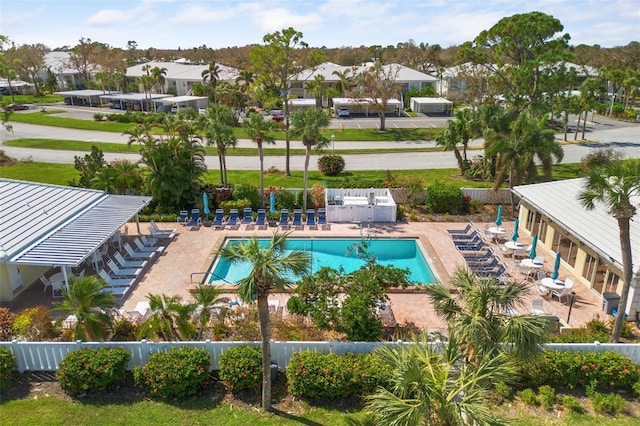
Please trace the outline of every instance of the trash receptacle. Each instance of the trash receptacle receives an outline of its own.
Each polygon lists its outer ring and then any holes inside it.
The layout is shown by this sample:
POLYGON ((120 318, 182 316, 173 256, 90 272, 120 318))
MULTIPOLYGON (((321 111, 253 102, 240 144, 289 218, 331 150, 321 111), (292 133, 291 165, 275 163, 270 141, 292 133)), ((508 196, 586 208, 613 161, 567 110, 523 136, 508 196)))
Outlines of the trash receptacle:
POLYGON ((620 301, 620 297, 617 293, 613 292, 604 292, 603 295, 603 311, 607 314, 612 314, 612 311, 614 308, 617 309, 620 301))
POLYGON ((271 381, 274 382, 276 381, 277 374, 278 364, 274 362, 271 362, 270 367, 271 381))

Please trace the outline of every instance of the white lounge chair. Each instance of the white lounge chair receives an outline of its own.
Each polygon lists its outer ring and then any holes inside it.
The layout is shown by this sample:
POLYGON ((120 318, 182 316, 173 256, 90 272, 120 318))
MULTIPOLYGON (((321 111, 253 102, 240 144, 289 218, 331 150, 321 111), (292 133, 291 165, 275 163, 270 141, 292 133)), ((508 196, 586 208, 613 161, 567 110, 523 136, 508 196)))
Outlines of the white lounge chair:
POLYGON ((145 319, 150 309, 149 301, 138 301, 134 309, 126 312, 131 320, 135 322, 138 322, 145 319))
POLYGON ((107 263, 112 272, 118 277, 136 277, 142 272, 142 268, 134 269, 121 269, 111 258, 107 263))
POLYGON ((121 298, 125 296, 128 292, 130 289, 130 287, 116 287, 109 286, 101 288, 103 289, 101 290, 106 293, 112 294, 113 296, 117 298, 121 298))
POLYGON ((150 221, 148 228, 152 237, 160 239, 173 239, 176 234, 176 229, 166 229, 160 228, 152 221, 150 221))
POLYGON ((135 279, 127 278, 114 278, 110 276, 107 272, 102 269, 99 269, 98 274, 105 282, 109 287, 130 287, 135 281, 135 279))
POLYGON ((119 252, 115 252, 114 257, 116 261, 121 267, 126 268, 143 268, 147 265, 147 261, 143 260, 125 260, 121 253, 119 252))
POLYGON ((154 254, 156 253, 141 252, 137 252, 128 244, 130 243, 125 243, 123 246, 126 252, 128 257, 132 259, 145 259, 147 260, 153 258, 154 254))
POLYGON ((153 253, 157 253, 159 254, 163 252, 166 246, 152 247, 147 246, 137 237, 133 239, 133 242, 139 252, 153 253))

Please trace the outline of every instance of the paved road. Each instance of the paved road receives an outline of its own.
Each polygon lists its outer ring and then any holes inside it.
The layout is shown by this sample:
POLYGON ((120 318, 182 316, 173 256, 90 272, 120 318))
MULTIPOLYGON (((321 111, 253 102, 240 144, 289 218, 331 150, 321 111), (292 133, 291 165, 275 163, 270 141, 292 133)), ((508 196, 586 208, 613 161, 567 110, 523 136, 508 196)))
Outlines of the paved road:
MULTIPOLYGON (((335 142, 335 150, 358 147, 364 149, 372 149, 370 154, 344 155, 347 170, 405 170, 431 168, 455 168, 457 165, 452 152, 421 152, 375 153, 375 148, 429 146, 435 145, 432 141, 404 141, 400 142, 335 142)), ((608 124, 603 125, 600 123, 587 131, 586 137, 588 142, 573 143, 572 139, 564 146, 565 154, 563 163, 576 163, 594 148, 613 148, 623 150, 627 157, 640 158, 640 126, 624 124, 624 127, 614 127, 608 124)), ((13 135, 2 128, 0 134, 1 141, 17 138, 45 138, 126 143, 127 136, 106 132, 80 131, 76 130, 32 125, 21 123, 13 123, 14 129, 13 135)), ((7 154, 18 159, 30 158, 34 161, 73 164, 74 156, 87 154, 84 152, 20 148, 2 146, 7 154)), ((259 162, 257 156, 228 156, 227 161, 227 168, 239 170, 259 170, 259 162)), ((265 169, 274 166, 281 170, 285 168, 285 157, 267 156, 265 160, 265 169)), ((105 160, 126 159, 138 161, 138 154, 105 153, 105 160)), ((304 170, 304 156, 291 156, 291 170, 304 170)), ((217 157, 208 155, 205 162, 210 169, 219 169, 217 157)), ((312 155, 309 170, 317 170, 318 155, 312 155)), ((241 139, 239 146, 251 147, 253 142, 241 139)), ((471 145, 478 148, 482 146, 482 140, 476 140, 471 145)), ((277 146, 284 146, 284 141, 279 141, 277 146)), ((475 149, 470 155, 482 152, 475 149)), ((297 146, 300 142, 293 142, 292 146, 297 146)))

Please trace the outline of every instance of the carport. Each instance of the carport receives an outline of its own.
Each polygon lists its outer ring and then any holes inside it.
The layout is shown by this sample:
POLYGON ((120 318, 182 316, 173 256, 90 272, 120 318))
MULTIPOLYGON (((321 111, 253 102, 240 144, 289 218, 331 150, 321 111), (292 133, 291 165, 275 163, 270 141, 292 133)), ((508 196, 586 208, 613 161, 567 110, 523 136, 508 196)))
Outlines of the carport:
POLYGON ((128 109, 137 110, 143 110, 147 111, 156 106, 154 102, 159 99, 174 97, 173 95, 165 94, 132 93, 127 93, 125 94, 109 94, 100 96, 101 101, 111 103, 110 107, 112 108, 124 110, 128 109))
POLYGON ((61 95, 65 97, 65 103, 76 106, 84 106, 89 105, 90 107, 97 106, 101 105, 101 96, 105 95, 105 91, 101 90, 85 89, 84 90, 62 91, 58 92, 54 92, 54 94, 61 95))
MULTIPOLYGON (((333 104, 334 114, 337 115, 340 108, 347 108, 350 114, 362 114, 367 117, 371 114, 377 114, 375 103, 372 98, 333 98, 333 104)), ((396 99, 389 99, 387 102, 387 108, 384 115, 392 114, 400 116, 402 108, 402 102, 396 99)), ((377 102, 380 103, 381 101, 378 97, 377 102)))
POLYGON ((411 97, 410 102, 411 109, 414 113, 431 114, 439 114, 452 115, 453 107, 453 102, 444 98, 436 97, 411 97))
POLYGON ((306 108, 314 108, 317 106, 316 103, 316 99, 308 99, 301 98, 297 99, 291 99, 289 100, 290 110, 293 111, 300 110, 306 108))
POLYGON ((176 96, 154 100, 154 104, 159 104, 172 106, 174 105, 178 107, 178 109, 188 108, 192 108, 198 110, 207 108, 209 105, 209 97, 193 96, 188 96, 176 96))

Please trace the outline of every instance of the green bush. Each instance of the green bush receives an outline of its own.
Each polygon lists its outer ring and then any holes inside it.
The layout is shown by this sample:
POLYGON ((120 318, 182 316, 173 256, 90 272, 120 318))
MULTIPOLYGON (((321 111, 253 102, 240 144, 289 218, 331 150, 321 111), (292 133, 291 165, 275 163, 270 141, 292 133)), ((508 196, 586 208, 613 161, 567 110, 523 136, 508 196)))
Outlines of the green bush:
POLYGON ((278 209, 289 209, 290 211, 296 207, 296 197, 294 193, 290 191, 286 190, 282 190, 277 193, 275 197, 276 197, 276 205, 278 209))
POLYGON ((500 381, 501 382, 496 382, 494 386, 494 390, 496 394, 499 398, 503 400, 507 400, 511 398, 512 393, 513 389, 509 385, 504 382, 500 381))
POLYGON ((563 407, 573 413, 581 414, 585 412, 584 408, 580 405, 580 403, 578 399, 574 397, 569 395, 565 395, 563 398, 562 403, 563 407))
POLYGON ((113 330, 112 335, 110 340, 116 342, 137 341, 137 335, 138 325, 126 319, 122 319, 113 323, 113 330))
POLYGON ((243 345, 227 349, 221 355, 219 361, 219 366, 220 370, 219 375, 220 379, 231 393, 236 393, 247 390, 254 391, 258 391, 261 389, 262 375, 262 353, 260 347, 243 345))
POLYGON ((11 341, 14 335, 12 327, 15 319, 15 315, 10 312, 8 308, 0 307, 0 341, 11 341))
POLYGON ((388 370, 381 360, 375 354, 347 354, 343 355, 329 354, 322 354, 315 352, 298 352, 292 357, 287 368, 287 378, 290 395, 311 398, 326 398, 330 399, 344 397, 361 396, 370 393, 387 381, 388 370))
POLYGON ((597 392, 589 392, 588 397, 593 406, 594 411, 599 414, 612 415, 616 415, 621 413, 624 411, 626 403, 625 399, 620 395, 612 393, 608 394, 604 394, 597 392))
POLYGON ((556 396, 555 389, 548 385, 544 385, 539 387, 539 400, 542 406, 546 410, 551 410, 556 402, 556 396))
POLYGON ((250 206, 254 211, 260 208, 262 203, 261 202, 259 190, 258 188, 252 185, 246 184, 238 184, 233 187, 233 199, 240 200, 249 200, 249 204, 243 207, 250 206))
POLYGON ((184 347, 165 353, 156 353, 151 355, 147 363, 142 367, 138 366, 134 368, 134 379, 137 385, 143 388, 146 393, 153 397, 169 400, 183 400, 194 395, 207 384, 209 375, 210 355, 206 350, 198 348, 184 347))
POLYGON ((318 170, 325 176, 337 176, 344 170, 345 166, 345 161, 343 157, 339 155, 324 155, 318 159, 318 170))
POLYGON ((229 214, 231 209, 237 209, 241 216, 245 207, 249 207, 252 203, 247 199, 239 199, 237 200, 230 200, 224 201, 220 203, 220 208, 224 209, 225 215, 229 214))
POLYGON ((125 380, 127 362, 131 357, 131 353, 122 348, 101 348, 97 349, 81 349, 68 353, 61 362, 56 377, 61 387, 70 395, 79 395, 114 389, 125 380))
POLYGON ((6 388, 10 382, 13 376, 16 367, 16 363, 15 358, 11 352, 8 348, 0 348, 0 390, 6 388))
POLYGON ((535 393, 531 388, 527 388, 517 392, 518 397, 524 404, 532 406, 538 406, 539 402, 538 398, 535 393))
POLYGON ((28 308, 20 312, 16 317, 13 324, 13 331, 16 335, 21 336, 25 339, 31 341, 39 341, 51 339, 57 335, 53 325, 50 310, 45 306, 40 305, 32 308, 28 308))
POLYGON ((630 390, 635 383, 640 380, 640 372, 637 365, 627 358, 614 352, 594 353, 547 351, 536 362, 523 369, 526 373, 524 380, 529 386, 539 386, 547 384, 552 386, 573 388, 580 387, 585 387, 592 383, 596 383, 603 388, 630 390))
POLYGON ((465 201, 463 193, 459 187, 451 185, 435 184, 427 188, 426 205, 433 213, 440 213, 457 214, 464 213, 464 205, 465 201))
POLYGON ((636 396, 640 397, 640 381, 638 381, 632 385, 632 388, 636 396))
MULTIPOLYGON (((296 207, 301 208, 302 208, 303 204, 303 190, 299 191, 295 194, 295 203, 296 207)), ((313 204, 313 200, 312 196, 311 191, 307 190, 307 207, 309 208, 314 205, 313 204)))

